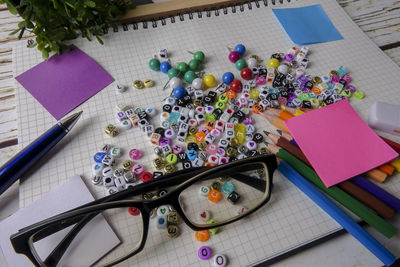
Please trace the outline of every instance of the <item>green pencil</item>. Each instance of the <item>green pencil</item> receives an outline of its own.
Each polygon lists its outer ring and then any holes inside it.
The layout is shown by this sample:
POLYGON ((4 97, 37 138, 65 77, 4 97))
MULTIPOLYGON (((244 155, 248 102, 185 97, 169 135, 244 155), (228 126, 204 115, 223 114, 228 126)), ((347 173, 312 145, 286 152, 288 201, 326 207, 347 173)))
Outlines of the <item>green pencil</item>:
POLYGON ((321 190, 333 198, 360 218, 366 222, 377 230, 385 236, 389 238, 393 237, 396 232, 396 228, 392 225, 380 217, 378 215, 358 201, 336 186, 334 186, 327 188, 323 183, 315 171, 299 160, 284 149, 272 144, 265 142, 266 145, 270 152, 289 163, 290 165, 308 180, 321 190))

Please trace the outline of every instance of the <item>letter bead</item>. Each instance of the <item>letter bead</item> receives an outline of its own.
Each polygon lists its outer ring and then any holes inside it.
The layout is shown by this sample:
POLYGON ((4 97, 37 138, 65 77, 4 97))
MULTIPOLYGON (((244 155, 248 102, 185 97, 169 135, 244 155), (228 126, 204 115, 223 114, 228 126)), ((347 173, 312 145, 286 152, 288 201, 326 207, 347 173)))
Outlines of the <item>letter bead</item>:
POLYGON ((210 192, 210 188, 207 186, 201 186, 200 189, 200 195, 202 196, 206 196, 204 197, 208 196, 209 192, 210 192))
POLYGON ((212 202, 215 203, 219 202, 221 198, 221 194, 218 190, 212 189, 208 195, 209 202, 210 201, 212 202))
POLYGON ((210 248, 206 246, 201 246, 203 247, 200 247, 198 251, 198 255, 199 259, 203 260, 207 260, 207 259, 211 258, 212 253, 210 248))
POLYGON ((159 207, 158 206, 157 212, 157 216, 167 216, 170 210, 168 205, 163 205, 159 207))
POLYGON ((103 185, 108 188, 114 186, 115 186, 114 179, 111 177, 103 177, 103 185))
POLYGON ((174 238, 178 236, 179 234, 179 229, 177 225, 171 224, 167 226, 166 231, 168 237, 170 238, 174 238))
POLYGON ((168 224, 171 224, 176 225, 178 222, 178 213, 175 211, 170 211, 167 215, 167 220, 168 224))
POLYGON ((210 236, 209 232, 210 231, 206 230, 195 231, 195 236, 196 240, 200 242, 204 242, 208 240, 210 236))
POLYGON ((107 194, 110 195, 114 194, 118 192, 118 190, 116 186, 112 186, 108 188, 107 189, 107 194))
POLYGON ((141 181, 143 182, 147 182, 151 180, 153 179, 151 178, 153 178, 151 173, 149 172, 143 172, 141 175, 141 181))
POLYGON ((124 178, 127 184, 128 183, 132 183, 136 182, 136 178, 135 177, 131 171, 129 171, 124 174, 124 178))
POLYGON ((94 163, 92 167, 92 174, 95 175, 100 175, 102 174, 103 166, 102 164, 98 163, 94 163))
POLYGON ((226 266, 227 259, 226 258, 223 254, 216 254, 213 259, 213 263, 215 267, 222 267, 226 266))
POLYGON ((117 176, 114 180, 115 186, 116 186, 118 191, 122 191, 122 190, 126 189, 126 182, 122 176, 118 177, 117 176))
POLYGON ((134 175, 139 175, 143 173, 144 169, 143 165, 141 164, 135 164, 132 168, 132 173, 133 171, 134 175))
POLYGON ((208 221, 210 219, 211 215, 209 211, 207 210, 202 210, 204 211, 200 211, 198 214, 198 219, 204 222, 208 221))
POLYGON ((120 157, 121 153, 121 151, 119 147, 113 147, 110 151, 110 155, 115 158, 116 158, 120 157))
POLYGON ((115 137, 118 133, 118 129, 113 125, 112 124, 108 124, 105 129, 105 133, 109 136, 111 137, 115 137))
POLYGON ((94 175, 91 180, 94 185, 101 185, 103 181, 103 177, 100 175, 94 175))
POLYGON ((156 225, 158 229, 165 229, 167 226, 167 217, 165 216, 158 216, 156 219, 156 225))
POLYGON ((127 172, 131 170, 133 166, 133 162, 130 160, 125 160, 122 164, 123 169, 126 173, 127 172))

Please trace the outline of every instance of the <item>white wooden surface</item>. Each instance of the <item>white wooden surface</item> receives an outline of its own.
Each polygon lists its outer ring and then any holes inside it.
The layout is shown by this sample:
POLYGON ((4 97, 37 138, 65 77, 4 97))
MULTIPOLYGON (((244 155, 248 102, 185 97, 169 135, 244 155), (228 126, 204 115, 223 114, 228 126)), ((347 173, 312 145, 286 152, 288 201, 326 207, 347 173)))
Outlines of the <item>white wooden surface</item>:
MULTIPOLYGON (((26 35, 22 41, 17 40, 16 36, 7 35, 15 29, 20 19, 10 14, 3 4, 0 8, 0 165, 6 162, 18 149, 17 140, 18 132, 16 120, 15 85, 12 70, 12 45, 16 42, 24 42, 33 36, 26 35)), ((337 0, 340 4, 361 29, 395 62, 400 66, 400 0, 337 0)), ((314 248, 276 264, 278 266, 379 266, 379 262, 353 238, 348 234, 314 248)), ((16 185, 0 197, 0 220, 19 206, 16 200, 17 186, 16 185)))

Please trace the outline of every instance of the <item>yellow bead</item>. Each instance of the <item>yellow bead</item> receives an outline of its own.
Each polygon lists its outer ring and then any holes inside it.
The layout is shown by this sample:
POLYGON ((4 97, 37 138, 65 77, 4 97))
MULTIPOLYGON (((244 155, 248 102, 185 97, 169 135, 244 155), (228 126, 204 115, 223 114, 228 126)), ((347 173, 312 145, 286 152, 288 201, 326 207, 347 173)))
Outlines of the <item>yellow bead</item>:
POLYGON ((257 89, 253 88, 254 89, 251 89, 249 93, 251 98, 251 99, 255 100, 258 96, 259 98, 259 91, 257 89))
POLYGON ((191 135, 190 135, 188 136, 187 136, 185 141, 187 142, 185 143, 195 143, 196 141, 196 140, 195 136, 191 135))
POLYGON ((268 62, 267 65, 268 67, 272 67, 277 68, 279 65, 279 60, 275 58, 271 58, 268 62))
POLYGON ((144 83, 143 82, 139 80, 135 80, 133 83, 133 86, 137 89, 141 89, 145 87, 144 83))
POLYGON ((149 88, 154 86, 154 82, 150 79, 145 79, 143 82, 145 87, 148 88, 149 88))
POLYGON ((203 79, 203 82, 206 87, 214 87, 216 83, 216 80, 214 76, 210 74, 206 75, 205 75, 203 79))

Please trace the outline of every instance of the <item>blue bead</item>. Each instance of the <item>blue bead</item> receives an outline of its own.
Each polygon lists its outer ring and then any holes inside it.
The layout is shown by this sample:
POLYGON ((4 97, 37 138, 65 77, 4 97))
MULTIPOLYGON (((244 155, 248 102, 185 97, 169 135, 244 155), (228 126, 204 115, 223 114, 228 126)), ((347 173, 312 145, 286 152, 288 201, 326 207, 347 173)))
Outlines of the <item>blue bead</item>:
POLYGON ((222 81, 226 84, 230 84, 234 79, 234 77, 233 73, 229 72, 225 72, 227 73, 224 73, 222 77, 222 81))
POLYGON ((102 163, 103 158, 108 154, 104 152, 99 152, 95 154, 94 157, 94 161, 98 163, 102 163))
POLYGON ((196 159, 198 155, 197 151, 196 151, 193 149, 189 150, 188 150, 187 154, 187 158, 191 161, 195 160, 196 159))
POLYGON ((235 46, 234 50, 237 52, 241 55, 242 55, 244 54, 246 50, 244 45, 240 44, 239 44, 235 46))
POLYGON ((235 189, 233 184, 229 182, 225 181, 221 187, 222 192, 226 195, 229 196, 234 190, 235 189))
POLYGON ((180 113, 176 112, 171 112, 169 117, 168 119, 170 123, 177 123, 180 116, 180 113))
POLYGON ((165 61, 161 63, 160 66, 160 70, 164 73, 168 73, 168 71, 171 67, 170 63, 167 61, 165 61))
POLYGON ((287 106, 292 108, 296 108, 296 107, 290 100, 288 103, 287 101, 287 106))
POLYGON ((175 87, 173 91, 173 96, 174 94, 175 98, 179 99, 183 97, 185 95, 186 91, 184 87, 180 86, 176 87, 175 87))

